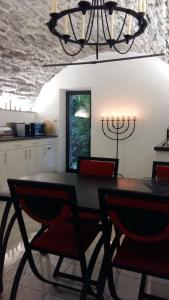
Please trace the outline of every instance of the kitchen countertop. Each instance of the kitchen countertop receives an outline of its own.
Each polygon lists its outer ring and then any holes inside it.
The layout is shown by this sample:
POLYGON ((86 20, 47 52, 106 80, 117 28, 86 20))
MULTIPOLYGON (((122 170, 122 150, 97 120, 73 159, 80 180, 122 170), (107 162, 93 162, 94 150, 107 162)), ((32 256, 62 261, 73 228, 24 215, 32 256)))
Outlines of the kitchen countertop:
POLYGON ((18 137, 11 136, 7 137, 9 136, 4 136, 0 137, 0 142, 6 142, 13 141, 28 140, 42 139, 47 138, 55 138, 59 136, 55 135, 45 135, 43 136, 38 136, 18 137))
POLYGON ((169 151, 169 142, 168 144, 166 140, 163 140, 160 144, 154 147, 154 150, 157 151, 169 151))

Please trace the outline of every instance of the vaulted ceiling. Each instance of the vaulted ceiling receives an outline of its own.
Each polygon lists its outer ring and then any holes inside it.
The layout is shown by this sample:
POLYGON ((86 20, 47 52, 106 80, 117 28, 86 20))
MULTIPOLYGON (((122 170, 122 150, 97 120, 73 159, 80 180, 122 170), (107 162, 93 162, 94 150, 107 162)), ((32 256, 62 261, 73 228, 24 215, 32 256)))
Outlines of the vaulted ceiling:
MULTIPOLYGON (((61 69, 59 68, 43 68, 44 64, 67 62, 72 60, 64 54, 57 39, 50 33, 46 25, 49 19, 51 0, 0 0, 0 95, 6 94, 11 95, 15 95, 21 99, 28 99, 33 102, 38 95, 43 84, 47 81, 61 69)), ((133 50, 139 53, 144 52, 148 54, 153 53, 158 53, 168 48, 169 39, 168 35, 169 27, 167 0, 147 0, 148 4, 147 13, 147 19, 149 23, 146 32, 136 40, 133 50)), ((74 0, 70 1, 59 0, 59 8, 63 7, 67 3, 72 6, 79 2, 74 0)), ((93 53, 93 49, 85 48, 78 58, 84 57, 93 53)), ((117 2, 122 5, 130 5, 132 1, 133 5, 135 0, 130 1, 125 0, 117 2)), ((166 61, 168 61, 168 52, 166 56, 166 61)), ((101 51, 108 50, 107 48, 101 51)))

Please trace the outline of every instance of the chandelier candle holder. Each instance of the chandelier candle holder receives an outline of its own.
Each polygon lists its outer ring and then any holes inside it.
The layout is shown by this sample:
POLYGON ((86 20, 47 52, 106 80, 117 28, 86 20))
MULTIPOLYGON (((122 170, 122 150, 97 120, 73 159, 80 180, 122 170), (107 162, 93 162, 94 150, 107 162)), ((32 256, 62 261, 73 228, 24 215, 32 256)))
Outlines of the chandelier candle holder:
POLYGON ((125 116, 119 117, 121 116, 113 117, 115 116, 109 117, 110 116, 105 117, 103 114, 101 118, 102 130, 103 134, 109 139, 115 141, 116 141, 116 158, 118 158, 119 146, 119 141, 125 140, 132 136, 134 132, 136 123, 136 116, 130 117, 132 116, 124 117, 125 116))
POLYGON ((61 11, 58 10, 58 0, 52 0, 52 5, 49 22, 47 24, 50 32, 58 38, 64 51, 67 55, 74 56, 80 53, 85 46, 94 47, 96 51, 96 59, 98 59, 99 52, 99 48, 107 46, 111 49, 121 54, 126 54, 131 48, 134 42, 135 38, 143 34, 147 26, 147 22, 145 17, 146 9, 146 0, 138 0, 138 10, 131 9, 133 8, 121 7, 116 1, 92 0, 91 2, 87 1, 79 1, 76 7, 70 7, 66 4, 64 9, 61 11), (118 45, 123 44, 125 49, 121 50, 118 45))

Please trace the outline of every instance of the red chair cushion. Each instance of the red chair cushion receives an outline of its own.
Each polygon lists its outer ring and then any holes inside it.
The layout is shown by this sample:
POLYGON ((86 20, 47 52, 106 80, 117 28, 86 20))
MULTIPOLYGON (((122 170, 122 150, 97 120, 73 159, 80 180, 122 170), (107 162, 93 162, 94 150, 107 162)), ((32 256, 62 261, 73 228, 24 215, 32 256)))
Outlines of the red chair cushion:
POLYGON ((85 220, 84 221, 94 222, 96 223, 100 221, 100 214, 98 213, 99 214, 94 213, 84 212, 80 212, 79 215, 81 221, 85 220))
POLYGON ((156 176, 158 180, 167 180, 168 182, 169 178, 169 166, 167 166, 157 165, 156 170, 156 176))
MULTIPOLYGON (((61 255, 69 257, 75 258, 79 257, 80 253, 79 252, 77 240, 77 234, 75 230, 75 228, 73 224, 66 223, 62 223, 50 228, 34 241, 32 243, 32 249, 40 251, 44 251, 48 253, 52 253, 57 255, 61 255)), ((82 247, 84 252, 86 251, 99 232, 99 230, 97 226, 91 226, 83 225, 82 227, 81 225, 82 247)))
POLYGON ((131 240, 125 237, 122 244, 118 250, 116 256, 114 257, 113 264, 116 267, 133 270, 133 271, 150 274, 157 276, 159 275, 169 276, 169 240, 155 244, 147 244, 141 243, 131 240))
POLYGON ((103 161, 91 160, 82 160, 80 163, 80 174, 84 175, 103 176, 109 176, 109 177, 113 176, 114 172, 114 162, 103 161))

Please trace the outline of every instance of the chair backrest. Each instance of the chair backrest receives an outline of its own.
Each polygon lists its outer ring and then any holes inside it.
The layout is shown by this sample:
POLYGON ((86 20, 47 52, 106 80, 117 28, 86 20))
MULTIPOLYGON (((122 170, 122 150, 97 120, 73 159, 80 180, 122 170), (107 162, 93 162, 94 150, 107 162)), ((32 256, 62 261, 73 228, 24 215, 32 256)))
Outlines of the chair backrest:
POLYGON ((92 157, 84 157, 80 156, 79 158, 78 156, 78 161, 77 172, 83 175, 99 176, 116 177, 117 177, 118 167, 119 160, 114 158, 110 158, 92 157))
POLYGON ((19 216, 22 209, 33 219, 40 223, 48 226, 53 225, 57 223, 61 223, 67 220, 71 213, 75 218, 78 218, 78 214, 77 209, 75 188, 73 186, 51 183, 46 183, 31 181, 22 180, 8 179, 8 183, 10 190, 14 207, 19 216))
MULTIPOLYGON (((100 212, 103 225, 105 227, 107 223, 109 218, 110 218, 115 227, 119 230, 120 233, 125 234, 128 238, 147 243, 155 243, 169 238, 169 201, 163 201, 156 196, 158 195, 153 195, 142 193, 138 193, 130 191, 110 190, 103 189, 99 189, 100 212)), ((106 228, 102 229, 106 231, 106 228)))
POLYGON ((158 180, 169 181, 169 162, 159 161, 153 161, 152 174, 152 178, 156 180, 158 180))

